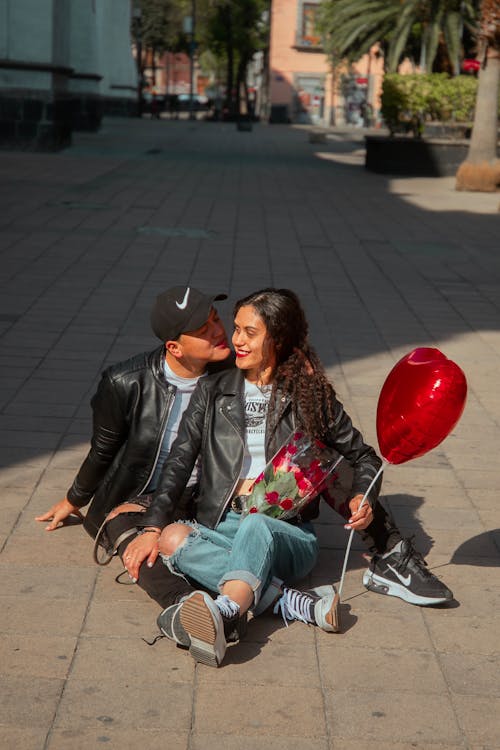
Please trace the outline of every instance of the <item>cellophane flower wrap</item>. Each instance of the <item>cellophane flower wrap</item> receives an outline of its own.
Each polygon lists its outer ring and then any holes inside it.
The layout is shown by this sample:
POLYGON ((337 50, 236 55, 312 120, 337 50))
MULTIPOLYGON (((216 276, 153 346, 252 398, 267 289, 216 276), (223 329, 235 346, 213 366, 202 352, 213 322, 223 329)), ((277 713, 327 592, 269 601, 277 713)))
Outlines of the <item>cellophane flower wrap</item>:
POLYGON ((242 513, 246 515, 252 513, 261 513, 282 520, 296 516, 301 510, 323 490, 327 479, 341 459, 333 457, 331 452, 320 440, 312 439, 300 432, 295 432, 286 443, 275 455, 255 481, 245 503, 242 513))

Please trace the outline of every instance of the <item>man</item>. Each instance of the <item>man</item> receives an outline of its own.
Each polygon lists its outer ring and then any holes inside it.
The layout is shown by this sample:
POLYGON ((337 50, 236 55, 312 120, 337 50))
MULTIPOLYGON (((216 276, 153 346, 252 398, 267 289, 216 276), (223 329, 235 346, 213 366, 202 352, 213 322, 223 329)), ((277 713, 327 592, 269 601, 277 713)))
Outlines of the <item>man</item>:
MULTIPOLYGON (((136 512, 143 510, 156 486, 162 465, 176 436, 181 416, 200 377, 232 364, 226 334, 213 303, 228 298, 225 294, 209 295, 190 287, 178 286, 167 290, 157 297, 151 312, 151 326, 164 345, 151 352, 140 354, 105 370, 91 403, 93 412, 93 431, 90 450, 65 498, 35 520, 50 521, 45 530, 53 531, 72 514, 82 517, 80 509, 91 502, 83 522, 86 530, 93 538, 97 536, 110 511, 133 498, 134 503, 121 506, 120 511, 127 511, 106 526, 107 542, 121 553, 136 532, 135 526, 136 512)), ((140 573, 138 584, 164 608, 192 589, 181 577, 171 575, 160 561, 140 573)), ((194 471, 177 514, 178 518, 193 517, 192 503, 197 477, 194 471)))

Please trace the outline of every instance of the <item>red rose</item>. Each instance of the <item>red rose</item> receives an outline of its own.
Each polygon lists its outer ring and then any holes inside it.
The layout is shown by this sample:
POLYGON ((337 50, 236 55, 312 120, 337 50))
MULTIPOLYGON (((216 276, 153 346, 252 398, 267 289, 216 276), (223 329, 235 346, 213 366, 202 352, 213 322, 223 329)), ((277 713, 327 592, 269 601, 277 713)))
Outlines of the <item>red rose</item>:
POLYGON ((256 506, 252 506, 249 510, 249 513, 257 513, 258 511, 257 507, 256 506))
POLYGON ((296 454, 298 449, 293 445, 289 445, 287 448, 287 453, 291 456, 295 455, 296 454))
POLYGON ((285 498, 279 503, 280 507, 284 510, 289 510, 294 507, 293 506, 293 501, 291 498, 287 497, 288 498, 285 498))
POLYGON ((304 478, 297 481, 297 485, 300 492, 304 493, 309 491, 311 487, 311 482, 304 478))
POLYGON ((275 505, 279 504, 279 494, 277 491, 273 491, 265 494, 265 499, 269 505, 275 505))

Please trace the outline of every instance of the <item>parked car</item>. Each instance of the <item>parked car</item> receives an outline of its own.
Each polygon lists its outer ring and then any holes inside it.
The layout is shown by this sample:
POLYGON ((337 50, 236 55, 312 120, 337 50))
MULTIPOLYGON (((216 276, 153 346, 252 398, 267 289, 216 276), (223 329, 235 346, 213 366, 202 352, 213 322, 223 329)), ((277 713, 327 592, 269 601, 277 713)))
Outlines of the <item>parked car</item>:
MULTIPOLYGON (((208 109, 209 101, 207 96, 198 94, 193 94, 193 109, 196 111, 200 111, 208 109)), ((189 111, 190 107, 190 94, 179 94, 177 97, 178 103, 178 107, 180 111, 189 111)))

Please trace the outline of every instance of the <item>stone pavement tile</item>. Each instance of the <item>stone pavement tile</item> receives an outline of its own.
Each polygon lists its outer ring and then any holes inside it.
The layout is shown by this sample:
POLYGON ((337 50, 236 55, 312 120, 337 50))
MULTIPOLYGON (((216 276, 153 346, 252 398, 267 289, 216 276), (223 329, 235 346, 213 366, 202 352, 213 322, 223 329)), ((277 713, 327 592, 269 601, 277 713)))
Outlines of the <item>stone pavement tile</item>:
POLYGON ((463 485, 467 491, 479 489, 489 490, 497 485, 497 473, 492 466, 491 463, 487 463, 482 469, 466 469, 458 468, 455 470, 458 479, 463 485))
POLYGON ((72 417, 76 408, 73 403, 65 404, 60 404, 48 403, 44 401, 34 401, 28 402, 23 399, 16 398, 5 409, 5 414, 12 415, 22 415, 46 417, 72 417))
POLYGON ((2 725, 24 728, 32 728, 36 727, 43 731, 49 728, 64 685, 64 680, 54 678, 36 677, 29 673, 25 675, 3 675, 0 681, 0 704, 2 708, 2 725))
MULTIPOLYGON (((449 586, 454 593, 456 604, 444 605, 435 611, 444 611, 458 606, 459 610, 458 615, 463 616, 473 615, 480 617, 488 617, 493 613, 498 612, 500 608, 500 586, 498 583, 489 585, 481 579, 480 571, 476 571, 473 576, 469 574, 468 579, 469 583, 465 583, 455 579, 446 572, 442 573, 439 577, 449 586)), ((429 608, 427 616, 431 618, 431 611, 429 608)), ((497 569, 496 578, 498 582, 499 574, 497 569)))
MULTIPOLYGON (((450 488, 462 488, 454 472, 450 467, 429 469, 424 467, 420 468, 418 460, 413 463, 408 463, 386 471, 385 474, 393 482, 399 479, 398 486, 406 489, 407 491, 412 492, 415 486, 431 486, 435 489, 450 488), (395 477, 397 471, 398 477, 395 477)), ((385 487, 383 491, 387 491, 385 487)))
POLYGON ((95 571, 95 564, 92 558, 92 549, 89 538, 84 538, 78 526, 69 526, 50 532, 44 531, 44 522, 36 522, 29 519, 26 523, 26 533, 14 532, 2 552, 2 562, 15 565, 24 564, 36 564, 37 560, 43 559, 43 565, 65 568, 73 566, 84 567, 90 567, 95 571))
POLYGON ((478 592, 489 592, 494 594, 500 586, 499 568, 500 564, 500 556, 498 555, 490 560, 478 558, 459 558, 449 561, 445 556, 433 555, 433 572, 441 576, 454 587, 458 590, 463 586, 464 588, 475 587, 478 592))
POLYGON ((224 734, 208 734, 201 731, 193 734, 190 738, 189 750, 206 750, 210 748, 217 748, 217 750, 260 750, 264 747, 268 750, 305 750, 330 750, 331 746, 327 738, 293 737, 280 735, 280 724, 276 728, 276 735, 265 734, 265 738, 259 736, 243 737, 236 728, 234 734, 227 725, 218 729, 224 729, 224 734))
POLYGON ((152 750, 186 750, 190 746, 187 732, 171 731, 164 729, 153 730, 148 728, 144 728, 137 730, 133 728, 121 729, 115 729, 112 723, 103 721, 101 725, 90 731, 86 729, 79 730, 67 729, 53 731, 44 750, 90 750, 101 746, 111 750, 136 750, 140 745, 152 750))
POLYGON ((2 596, 0 601, 2 605, 1 628, 3 632, 14 634, 26 634, 27 630, 33 632, 36 622, 36 632, 43 635, 52 635, 56 633, 61 636, 76 636, 80 631, 87 604, 86 599, 61 599, 43 598, 28 595, 24 597, 14 596, 2 596))
MULTIPOLYGON (((51 505, 63 497, 72 483, 77 470, 71 467, 62 469, 60 468, 55 468, 50 465, 44 472, 40 479, 38 487, 41 490, 48 490, 52 492, 53 500, 49 501, 51 505)), ((82 452, 81 457, 83 462, 86 452, 82 452)), ((41 506, 40 511, 45 510, 41 506)), ((1 483, 1 474, 0 481, 1 483)))
MULTIPOLYGON (((161 607, 148 596, 140 587, 133 583, 126 572, 122 563, 119 557, 116 555, 109 565, 99 567, 98 573, 96 577, 96 583, 92 599, 97 604, 103 604, 113 602, 124 602, 127 607, 127 602, 135 602, 148 603, 150 606, 150 616, 147 625, 152 624, 157 615, 161 612, 161 607)), ((92 547, 93 543, 89 536, 89 542, 92 547)))
MULTIPOLYGON (((318 664, 315 651, 310 644, 287 643, 284 638, 279 642, 271 638, 268 643, 253 640, 248 634, 239 644, 231 645, 228 649, 222 667, 217 670, 200 670, 197 676, 199 686, 208 684, 225 685, 229 683, 243 683, 247 685, 267 685, 270 690, 285 689, 289 685, 306 688, 319 684, 318 664)), ((192 659, 186 654, 186 658, 192 659)))
POLYGON ((87 600, 91 595, 96 575, 96 569, 68 567, 64 566, 56 567, 51 567, 41 564, 7 565, 3 557, 0 563, 0 575, 2 579, 2 594, 11 597, 32 598, 45 597, 52 600, 61 599, 82 599, 87 600))
POLYGON ((73 446, 71 449, 61 450, 59 451, 52 457, 48 466, 49 470, 58 469, 71 469, 76 474, 80 467, 83 460, 88 452, 89 447, 88 443, 81 443, 77 446, 73 446))
POLYGON ((339 744, 334 741, 332 747, 336 749, 337 747, 343 750, 440 750, 463 750, 464 745, 460 742, 453 744, 439 742, 423 741, 418 740, 406 742, 388 741, 384 741, 380 742, 369 739, 364 740, 359 738, 353 741, 343 738, 339 744))
POLYGON ((460 652, 466 654, 473 654, 486 656, 499 653, 498 635, 500 624, 500 618, 495 611, 488 616, 472 614, 464 616, 462 607, 456 609, 439 611, 432 609, 424 612, 424 618, 434 646, 440 652, 451 653, 460 652))
POLYGON ((70 677, 66 684, 64 694, 60 703, 54 725, 56 730, 68 730, 82 732, 93 732, 100 728, 105 729, 109 726, 119 731, 130 729, 134 731, 145 729, 150 730, 160 729, 177 734, 186 734, 190 729, 192 705, 191 693, 192 689, 191 684, 172 680, 171 674, 164 676, 157 668, 153 677, 148 680, 141 679, 137 683, 137 675, 123 672, 85 679, 70 677))
MULTIPOLYGON (((484 528, 492 530, 500 530, 500 509, 497 504, 497 508, 489 508, 486 510, 480 510, 478 514, 483 524, 484 528)), ((500 548, 499 550, 499 558, 500 556, 500 548)))
POLYGON ((373 644, 371 650, 350 644, 347 649, 342 638, 332 639, 331 644, 327 646, 318 642, 318 658, 321 674, 321 683, 325 688, 333 690, 364 692, 377 686, 382 690, 388 687, 399 694, 443 694, 446 690, 446 684, 443 678, 438 660, 435 654, 429 651, 415 651, 409 641, 405 648, 397 649, 391 647, 390 638, 386 639, 380 636, 373 644))
POLYGON ((2 415, 0 418, 0 429, 11 432, 16 431, 27 431, 38 435, 38 445, 43 444, 44 436, 40 434, 46 432, 60 435, 67 428, 70 423, 69 418, 53 417, 40 417, 29 415, 20 416, 18 415, 2 415))
MULTIPOLYGON (((410 606, 400 600, 400 609, 394 610, 391 604, 384 610, 363 610, 357 607, 356 600, 345 603, 351 608, 349 612, 341 614, 342 630, 340 634, 317 632, 318 648, 323 647, 338 648, 339 640, 347 650, 352 647, 363 648, 372 648, 374 633, 388 634, 383 646, 405 651, 410 643, 415 652, 433 650, 433 642, 426 629, 422 627, 422 617, 418 608, 410 606)), ((387 597, 379 597, 385 601, 387 597)))
POLYGON ((87 616, 83 633, 86 636, 102 637, 111 634, 118 636, 137 637, 140 646, 148 647, 139 640, 144 637, 149 639, 152 633, 157 632, 156 621, 157 611, 148 598, 137 598, 133 601, 122 600, 109 602, 103 601, 92 601, 87 616))
POLYGON ((25 621, 24 634, 16 634, 12 635, 3 633, 0 642, 0 659, 2 675, 22 675, 28 676, 64 679, 67 675, 77 642, 75 637, 50 636, 42 635, 37 632, 37 628, 29 625, 28 621, 25 621))
MULTIPOLYGON (((449 698, 445 695, 415 693, 411 691, 404 693, 391 690, 388 684, 374 691, 327 690, 325 694, 327 717, 334 746, 344 741, 383 742, 393 743, 395 738, 402 743, 417 743, 417 747, 434 748, 434 743, 446 746, 461 745, 461 730, 449 698)), ((407 675, 409 685, 411 685, 411 673, 407 675)))
POLYGON ((195 663, 186 650, 179 648, 172 642, 165 638, 150 646, 138 638, 118 636, 113 630, 107 637, 81 636, 71 672, 71 680, 97 680, 122 676, 131 681, 130 688, 132 689, 143 683, 153 684, 157 677, 163 681, 171 681, 177 683, 191 683, 194 675, 195 663), (155 675, 153 682, 151 675, 155 675))
POLYGON ((500 687, 498 679, 500 664, 500 651, 486 656, 477 654, 449 653, 443 653, 439 655, 439 660, 450 690, 455 694, 494 697, 500 697, 500 687))
POLYGON ((414 525, 410 528, 399 525, 400 533, 406 537, 414 536, 414 546, 427 558, 431 549, 441 555, 448 555, 451 559, 459 549, 466 547, 469 555, 475 556, 480 559, 494 559, 498 557, 498 549, 493 542, 483 530, 479 532, 475 530, 470 531, 465 528, 458 531, 451 529, 424 529, 414 525))
POLYGON ((450 508, 471 509, 471 502, 466 491, 459 487, 434 487, 432 483, 410 486, 397 483, 390 483, 385 480, 382 489, 382 499, 386 498, 392 510, 401 506, 410 509, 417 515, 418 508, 429 506, 438 511, 442 509, 446 510, 450 508), (391 492, 397 488, 399 492, 391 492))
POLYGON ((478 534, 484 531, 484 526, 476 510, 471 508, 445 507, 428 502, 424 502, 415 512, 412 508, 398 506, 391 503, 391 507, 396 523, 400 527, 411 528, 412 522, 423 526, 429 533, 433 533, 437 530, 465 530, 467 534, 472 535, 478 534))
POLYGON ((494 488, 468 488, 466 491, 469 498, 473 506, 479 509, 498 509, 498 490, 494 488))
POLYGON ((19 750, 45 750, 45 745, 46 731, 34 728, 0 725, 0 747, 7 748, 19 748, 19 750))
MULTIPOLYGON (((210 681, 197 687, 195 694, 195 716, 193 730, 196 735, 201 733, 209 735, 220 733, 223 726, 230 730, 238 727, 238 734, 248 737, 259 737, 264 744, 269 736, 274 737, 301 738, 305 741, 321 739, 326 733, 324 708, 321 689, 314 687, 308 687, 289 685, 284 686, 278 691, 269 692, 263 685, 248 685, 242 682, 240 688, 243 700, 234 701, 235 685, 232 681, 226 685, 216 685, 210 681)), ((210 669, 210 667, 200 667, 200 669, 210 669)))
POLYGON ((37 467, 45 468, 50 457, 50 451, 46 453, 42 451, 40 446, 24 447, 17 446, 13 447, 11 445, 3 446, 0 452, 0 470, 16 465, 18 474, 22 474, 26 468, 37 467))
POLYGON ((500 697, 496 696, 492 697, 468 695, 460 696, 455 695, 453 700, 456 707, 465 736, 472 747, 478 746, 478 750, 481 746, 487 750, 500 747, 499 729, 500 697))

